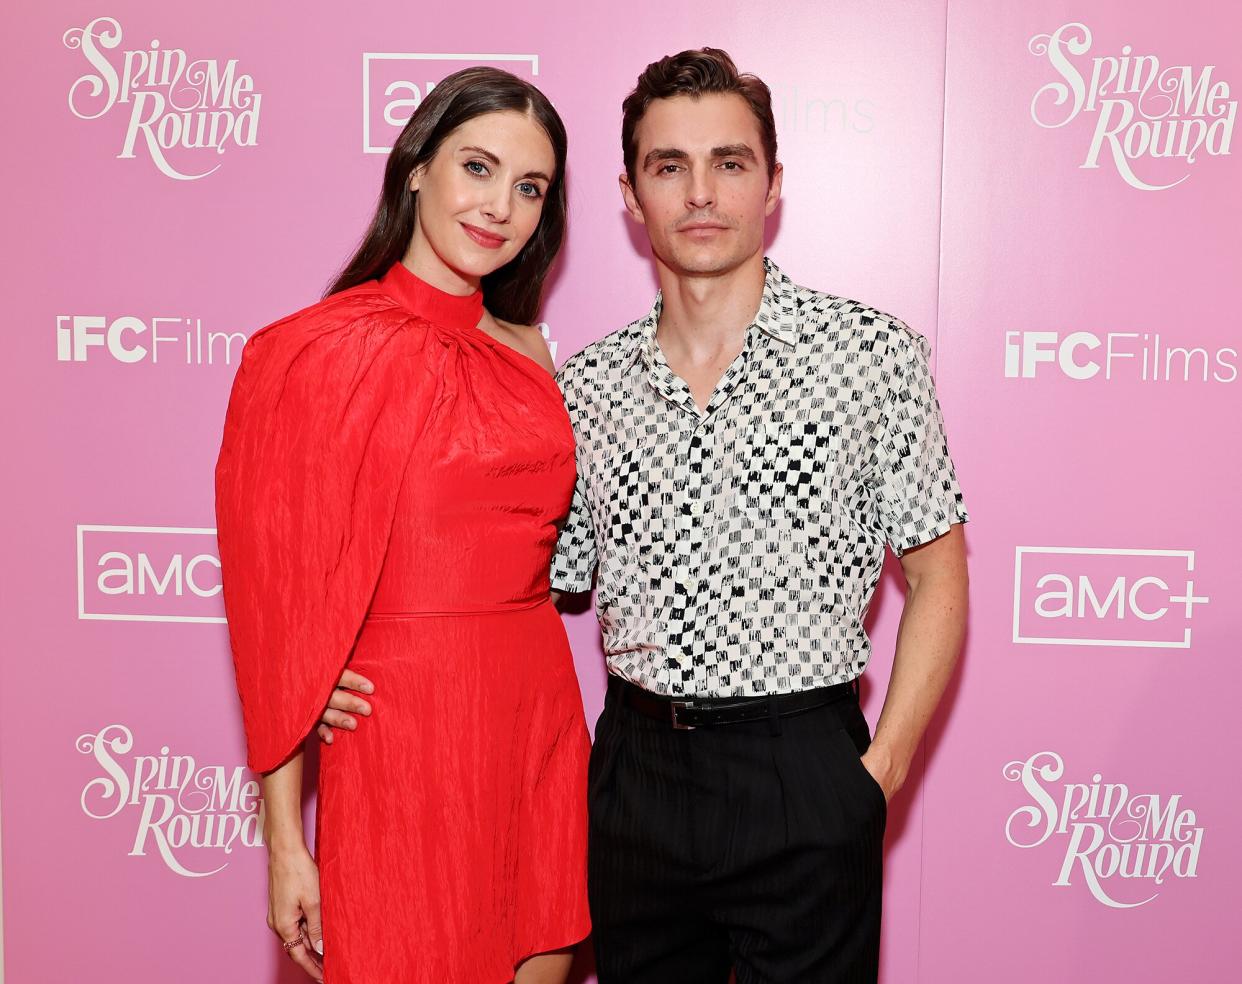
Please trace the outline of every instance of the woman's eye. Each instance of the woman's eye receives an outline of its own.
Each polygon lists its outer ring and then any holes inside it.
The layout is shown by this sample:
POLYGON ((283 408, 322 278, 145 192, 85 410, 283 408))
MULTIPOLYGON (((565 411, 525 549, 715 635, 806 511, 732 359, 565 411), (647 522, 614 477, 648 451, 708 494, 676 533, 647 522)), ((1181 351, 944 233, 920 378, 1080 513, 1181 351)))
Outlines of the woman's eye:
POLYGON ((523 182, 518 185, 519 193, 527 197, 536 198, 542 197, 541 192, 538 186, 529 182, 523 182))
POLYGON ((485 175, 487 172, 487 167, 483 162, 475 160, 470 160, 464 166, 469 172, 476 175, 485 175))

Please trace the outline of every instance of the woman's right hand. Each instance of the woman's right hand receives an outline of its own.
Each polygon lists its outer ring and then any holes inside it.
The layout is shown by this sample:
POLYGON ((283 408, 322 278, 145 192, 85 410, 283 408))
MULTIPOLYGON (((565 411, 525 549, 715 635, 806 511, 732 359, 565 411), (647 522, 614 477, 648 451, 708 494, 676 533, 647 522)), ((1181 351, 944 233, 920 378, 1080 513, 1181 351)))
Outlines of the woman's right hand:
POLYGON ((318 867, 309 852, 304 847, 301 851, 269 854, 269 902, 268 925, 283 943, 302 937, 302 942, 287 950, 289 956, 314 980, 323 984, 322 952, 323 948, 318 867))

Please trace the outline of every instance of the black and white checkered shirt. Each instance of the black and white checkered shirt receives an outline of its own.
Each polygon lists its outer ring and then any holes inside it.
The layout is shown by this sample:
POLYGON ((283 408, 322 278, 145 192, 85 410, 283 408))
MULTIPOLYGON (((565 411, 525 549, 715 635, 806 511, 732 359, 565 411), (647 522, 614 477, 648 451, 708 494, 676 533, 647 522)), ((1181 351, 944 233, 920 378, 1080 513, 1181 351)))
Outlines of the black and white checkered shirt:
POLYGON ((661 297, 647 316, 591 345, 568 361, 558 376, 577 439, 578 482, 552 564, 552 589, 564 592, 588 590, 598 561, 597 609, 610 671, 653 692, 669 695, 735 696, 790 692, 851 680, 863 671, 871 650, 862 622, 881 571, 886 540, 898 555, 969 520, 947 445, 928 362, 929 343, 899 320, 857 302, 799 287, 767 259, 763 299, 740 354, 722 376, 705 411, 698 410, 687 384, 671 371, 655 339, 661 297))

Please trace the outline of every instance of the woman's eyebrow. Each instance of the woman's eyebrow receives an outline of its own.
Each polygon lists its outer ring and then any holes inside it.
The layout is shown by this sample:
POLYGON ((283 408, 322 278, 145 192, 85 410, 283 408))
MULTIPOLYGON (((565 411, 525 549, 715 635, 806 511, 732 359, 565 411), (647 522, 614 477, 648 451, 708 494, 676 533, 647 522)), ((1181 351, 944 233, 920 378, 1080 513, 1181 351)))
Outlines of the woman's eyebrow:
POLYGON ((459 150, 473 152, 478 154, 489 160, 493 165, 500 165, 500 159, 496 154, 481 147, 475 146, 464 146, 459 150))
MULTIPOLYGON (((495 166, 499 166, 501 162, 500 158, 492 152, 484 148, 474 145, 461 147, 459 151, 468 152, 473 152, 485 158, 495 166)), ((551 178, 542 171, 532 170, 523 175, 524 178, 539 178, 551 184, 551 178)))

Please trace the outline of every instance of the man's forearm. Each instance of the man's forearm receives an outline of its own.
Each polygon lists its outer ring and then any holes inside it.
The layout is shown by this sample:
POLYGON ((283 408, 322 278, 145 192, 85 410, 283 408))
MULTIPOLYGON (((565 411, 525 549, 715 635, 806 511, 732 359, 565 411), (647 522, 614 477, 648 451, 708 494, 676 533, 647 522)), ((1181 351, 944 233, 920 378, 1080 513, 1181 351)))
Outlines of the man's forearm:
POLYGON ((868 755, 888 776, 894 791, 904 783, 916 750, 953 672, 964 639, 967 609, 967 586, 965 577, 946 572, 924 576, 909 589, 899 627, 893 668, 884 705, 868 755))

